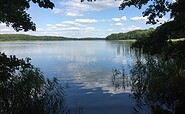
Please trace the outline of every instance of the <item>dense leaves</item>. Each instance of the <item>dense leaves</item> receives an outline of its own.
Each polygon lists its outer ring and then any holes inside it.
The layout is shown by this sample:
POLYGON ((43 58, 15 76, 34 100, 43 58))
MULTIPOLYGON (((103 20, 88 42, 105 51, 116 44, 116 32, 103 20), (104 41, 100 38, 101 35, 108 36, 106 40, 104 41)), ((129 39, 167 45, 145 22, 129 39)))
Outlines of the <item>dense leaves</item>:
POLYGON ((35 36, 31 35, 17 34, 0 34, 0 41, 33 41, 38 40, 36 41, 41 40, 73 40, 73 38, 68 38, 60 36, 61 37, 53 36, 35 36))
POLYGON ((133 84, 132 86, 132 90, 134 94, 134 97, 137 102, 137 104, 135 108, 135 110, 139 110, 146 106, 149 107, 150 111, 155 114, 172 114, 170 113, 182 114, 184 113, 185 105, 185 98, 184 100, 185 92, 185 86, 184 88, 185 80, 185 73, 184 68, 181 64, 177 64, 175 60, 171 59, 169 59, 165 61, 159 58, 147 58, 146 61, 140 60, 137 61, 137 63, 131 71, 133 84))
POLYGON ((0 41, 53 41, 68 40, 104 40, 104 38, 73 38, 58 36, 35 36, 31 35, 19 34, 0 34, 0 41))
MULTIPOLYGON (((156 30, 152 32, 149 36, 150 37, 145 37, 137 39, 138 40, 134 43, 133 43, 132 47, 140 48, 141 49, 146 53, 154 54, 162 52, 166 48, 167 48, 172 45, 171 39, 183 38, 185 37, 185 33, 184 30, 183 25, 175 23, 177 22, 175 21, 172 21, 165 23, 155 29, 156 30)), ((182 48, 184 48, 183 45, 182 48)))
POLYGON ((159 22, 159 18, 161 18, 163 17, 169 12, 171 16, 171 18, 174 18, 174 21, 180 21, 184 23, 184 21, 183 21, 185 16, 184 12, 185 12, 184 8, 185 4, 185 1, 183 0, 177 0, 174 2, 171 0, 124 0, 122 4, 120 5, 120 9, 122 10, 126 8, 127 7, 134 6, 139 9, 141 9, 143 5, 148 5, 148 8, 143 12, 143 16, 147 16, 148 18, 148 22, 146 23, 153 24, 157 24, 155 23, 159 22))
POLYGON ((135 39, 148 38, 150 35, 154 30, 153 28, 148 28, 150 29, 142 30, 136 30, 125 33, 112 34, 106 37, 106 40, 122 40, 135 39))
POLYGON ((31 30, 35 31, 36 29, 36 25, 31 20, 30 14, 29 14, 25 11, 28 10, 30 7, 30 2, 31 2, 35 3, 39 5, 39 7, 47 8, 51 8, 51 10, 54 6, 54 4, 49 0, 1 0, 0 7, 0 22, 4 23, 8 26, 12 26, 16 31, 24 30, 25 31, 31 30))
POLYGON ((0 113, 3 114, 23 114, 21 113, 28 114, 56 114, 63 111, 64 112, 68 112, 67 108, 65 107, 64 100, 64 94, 65 96, 64 90, 63 90, 65 86, 61 86, 55 78, 53 80, 45 79, 43 75, 40 70, 32 65, 29 58, 25 58, 27 60, 19 59, 14 56, 7 57, 4 53, 0 53, 0 93, 1 91, 0 98, 0 113))
POLYGON ((139 9, 141 9, 143 5, 149 4, 147 5, 149 5, 147 9, 143 12, 143 16, 148 16, 148 21, 147 23, 151 24, 155 24, 160 20, 156 19, 156 17, 161 18, 168 12, 171 10, 169 7, 170 4, 168 0, 124 0, 122 4, 121 3, 120 8, 121 10, 126 9, 124 8, 128 6, 129 7, 133 5, 134 6, 139 9))

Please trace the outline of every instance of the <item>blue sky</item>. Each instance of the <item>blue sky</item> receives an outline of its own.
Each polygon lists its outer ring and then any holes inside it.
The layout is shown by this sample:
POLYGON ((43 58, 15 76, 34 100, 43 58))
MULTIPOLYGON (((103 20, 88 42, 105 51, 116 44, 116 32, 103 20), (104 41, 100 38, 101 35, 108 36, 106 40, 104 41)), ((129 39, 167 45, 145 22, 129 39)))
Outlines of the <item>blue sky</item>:
MULTIPOLYGON (((145 18, 147 17, 142 17, 142 12, 147 7, 143 7, 143 9, 139 10, 134 7, 128 7, 124 10, 119 10, 119 4, 123 1, 121 0, 98 0, 95 2, 80 2, 80 0, 51 0, 54 2, 55 6, 54 10, 40 8, 36 5, 35 4, 31 4, 31 8, 27 12, 31 14, 32 19, 36 24, 37 30, 36 32, 32 31, 24 32, 20 32, 17 34, 27 34, 41 36, 45 35, 52 36, 58 36, 73 37, 77 38, 82 37, 106 37, 106 36, 111 34, 112 33, 127 32, 132 30, 141 29, 146 29, 151 27, 155 27, 159 25, 149 25, 145 24, 147 19, 145 18)), ((11 33, 12 34, 17 33, 11 27, 7 27, 3 24, 1 22, 0 27, 0 33, 3 34, 11 33)), ((162 22, 167 20, 167 18, 165 17, 159 20, 162 22)))

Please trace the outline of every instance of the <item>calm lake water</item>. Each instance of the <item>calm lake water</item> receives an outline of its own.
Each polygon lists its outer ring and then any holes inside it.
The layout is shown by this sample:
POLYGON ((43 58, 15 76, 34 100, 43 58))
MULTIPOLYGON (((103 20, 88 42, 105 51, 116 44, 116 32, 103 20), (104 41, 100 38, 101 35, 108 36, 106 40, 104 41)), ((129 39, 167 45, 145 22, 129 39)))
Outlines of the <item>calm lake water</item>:
POLYGON ((40 41, 36 42, 6 42, 0 43, 0 52, 4 52, 8 55, 15 55, 20 58, 30 57, 32 63, 37 67, 41 68, 41 70, 47 78, 57 77, 62 83, 66 83, 71 87, 66 90, 66 101, 67 105, 72 111, 76 109, 77 105, 80 105, 83 109, 83 114, 129 114, 133 113, 132 108, 134 103, 131 97, 130 87, 123 88, 114 84, 112 80, 113 69, 117 68, 119 69, 124 67, 126 73, 129 74, 129 70, 134 64, 135 59, 135 54, 130 48, 130 42, 126 41, 40 41))

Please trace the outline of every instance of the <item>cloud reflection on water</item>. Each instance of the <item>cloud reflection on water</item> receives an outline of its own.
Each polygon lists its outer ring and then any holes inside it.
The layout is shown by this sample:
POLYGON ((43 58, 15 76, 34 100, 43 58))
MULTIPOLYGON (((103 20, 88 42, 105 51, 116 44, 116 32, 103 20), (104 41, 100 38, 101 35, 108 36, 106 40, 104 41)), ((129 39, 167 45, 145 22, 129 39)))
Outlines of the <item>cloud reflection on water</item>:
POLYGON ((56 42, 27 42, 5 43, 0 47, 1 51, 10 54, 14 54, 19 56, 23 58, 28 57, 32 57, 32 62, 39 66, 43 70, 50 73, 53 72, 55 76, 62 80, 72 80, 71 83, 78 83, 82 85, 82 89, 90 89, 101 88, 106 93, 119 94, 117 93, 129 92, 130 88, 122 89, 115 89, 112 83, 111 78, 112 74, 112 69, 121 65, 125 66, 125 67, 128 72, 128 65, 132 64, 133 60, 131 51, 129 45, 131 44, 124 42, 114 41, 110 42, 102 41, 95 42, 89 41, 60 41, 56 42))

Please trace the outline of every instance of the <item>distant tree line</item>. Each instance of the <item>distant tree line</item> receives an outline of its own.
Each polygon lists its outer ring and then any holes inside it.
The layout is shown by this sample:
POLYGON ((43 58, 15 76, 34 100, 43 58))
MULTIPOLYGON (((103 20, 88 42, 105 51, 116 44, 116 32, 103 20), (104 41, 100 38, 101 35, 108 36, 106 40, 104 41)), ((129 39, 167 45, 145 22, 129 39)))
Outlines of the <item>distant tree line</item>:
POLYGON ((148 28, 150 29, 141 30, 137 30, 131 31, 124 33, 122 33, 112 34, 106 37, 106 40, 121 40, 136 39, 146 38, 150 37, 150 34, 156 30, 153 28, 148 28))
POLYGON ((68 39, 66 37, 62 37, 50 36, 34 36, 30 35, 18 34, 1 34, 0 37, 0 41, 20 41, 18 40, 23 41, 38 40, 63 40, 68 39))
POLYGON ((71 38, 59 36, 35 36, 31 35, 19 34, 0 34, 0 41, 50 41, 65 40, 104 40, 104 38, 71 38))

